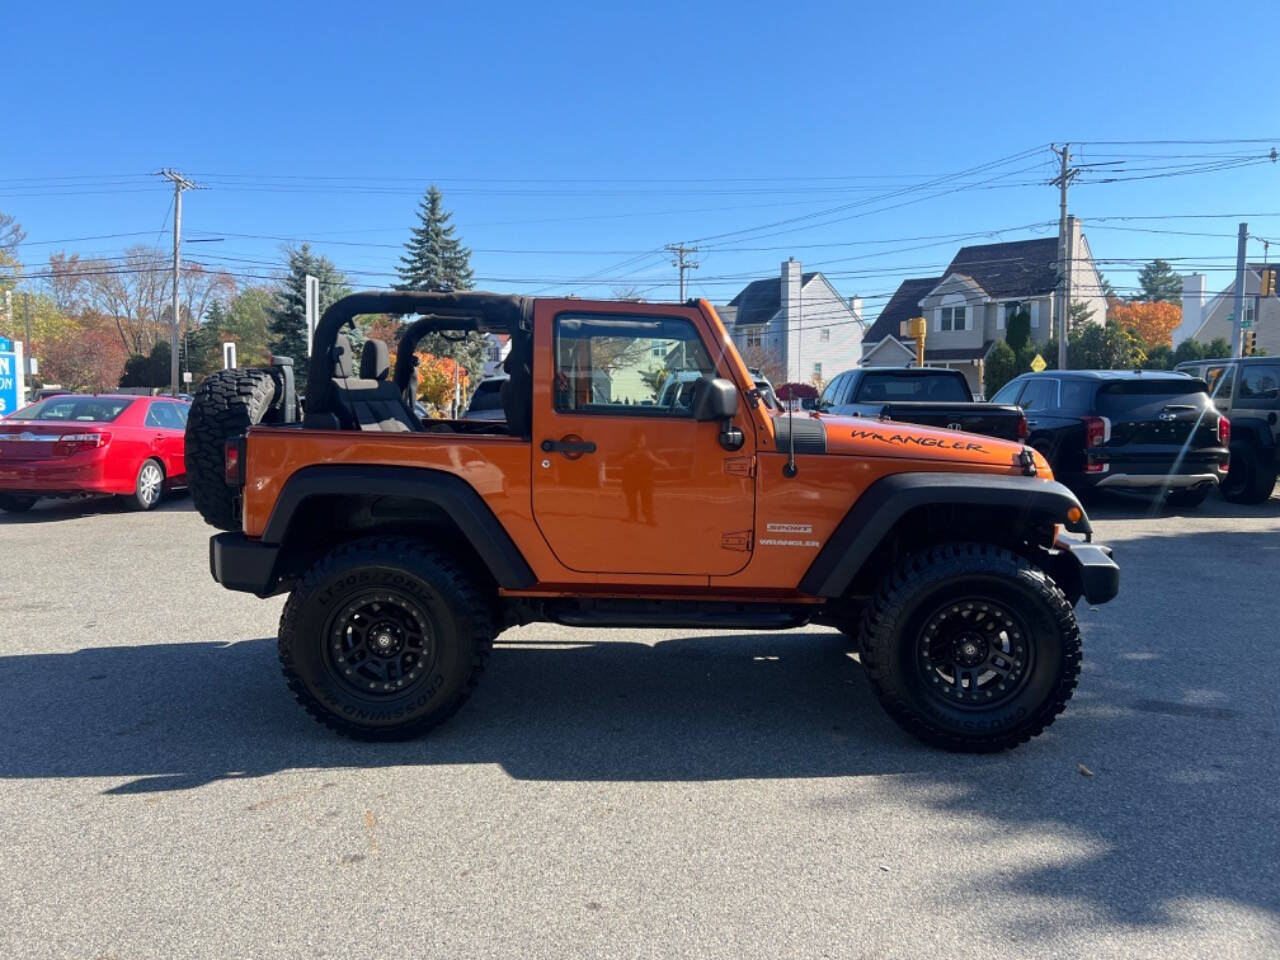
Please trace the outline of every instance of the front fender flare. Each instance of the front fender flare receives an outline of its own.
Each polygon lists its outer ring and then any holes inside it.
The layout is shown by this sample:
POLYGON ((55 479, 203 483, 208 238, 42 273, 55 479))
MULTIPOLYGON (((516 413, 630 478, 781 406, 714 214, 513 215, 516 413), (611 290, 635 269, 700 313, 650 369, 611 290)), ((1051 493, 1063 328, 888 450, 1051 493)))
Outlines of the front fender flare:
POLYGON ((854 579, 873 552, 903 516, 920 506, 943 505, 958 507, 996 507, 1010 512, 1012 525, 1019 526, 1033 519, 1062 524, 1069 530, 1091 536, 1092 529, 1082 507, 1080 523, 1068 524, 1067 511, 1072 507, 1081 508, 1077 497, 1061 483, 1020 476, 938 472, 898 473, 875 481, 861 496, 833 532, 798 584, 801 591, 810 595, 833 598, 845 596, 854 579))

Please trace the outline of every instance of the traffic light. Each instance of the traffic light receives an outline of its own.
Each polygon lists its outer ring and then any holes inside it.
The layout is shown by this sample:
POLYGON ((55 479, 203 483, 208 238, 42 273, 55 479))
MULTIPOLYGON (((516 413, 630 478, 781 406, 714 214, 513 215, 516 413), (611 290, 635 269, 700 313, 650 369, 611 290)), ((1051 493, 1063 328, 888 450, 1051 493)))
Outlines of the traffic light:
POLYGON ((1261 297, 1270 297, 1276 295, 1276 271, 1273 269, 1264 269, 1261 275, 1261 297))
POLYGON ((1252 330, 1243 331, 1242 356, 1250 356, 1254 354, 1256 347, 1256 333, 1252 330))

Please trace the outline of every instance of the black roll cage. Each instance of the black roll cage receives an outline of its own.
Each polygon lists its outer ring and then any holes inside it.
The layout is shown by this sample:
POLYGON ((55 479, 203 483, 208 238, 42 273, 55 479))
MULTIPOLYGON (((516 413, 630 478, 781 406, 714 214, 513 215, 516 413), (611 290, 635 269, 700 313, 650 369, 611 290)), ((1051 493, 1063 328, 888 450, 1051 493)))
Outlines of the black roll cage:
POLYGON ((418 340, 431 333, 449 331, 506 333, 512 336, 527 335, 532 329, 533 298, 476 291, 442 292, 408 291, 365 291, 351 294, 336 301, 323 314, 314 333, 308 368, 307 411, 328 411, 333 401, 333 352, 337 337, 344 327, 354 327, 354 317, 367 314, 421 315, 402 331, 396 351, 395 384, 402 393, 407 388, 414 369, 413 356, 418 340))

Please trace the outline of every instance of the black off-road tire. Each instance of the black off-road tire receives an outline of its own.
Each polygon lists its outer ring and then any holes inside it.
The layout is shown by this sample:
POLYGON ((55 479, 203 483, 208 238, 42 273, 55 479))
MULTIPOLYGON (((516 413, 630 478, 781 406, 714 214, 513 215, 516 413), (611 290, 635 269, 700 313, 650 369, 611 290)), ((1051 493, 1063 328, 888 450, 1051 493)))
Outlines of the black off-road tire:
POLYGON ((1041 733, 1062 712, 1075 687, 1081 664, 1081 638, 1071 606, 1060 588, 1043 571, 1009 550, 985 544, 961 543, 936 546, 905 559, 882 583, 863 617, 860 659, 877 697, 896 723, 923 741, 955 752, 993 752, 1013 747, 1041 733), (988 651, 1008 646, 1007 654, 987 653, 987 661, 1009 671, 1007 677, 981 663, 951 671, 968 682, 947 683, 939 646, 958 652, 972 645, 976 649, 968 657, 983 655, 981 645, 966 639, 972 634, 989 638, 988 651), (983 681, 980 670, 996 679, 983 681))
POLYGON ((12 513, 22 513, 31 509, 37 501, 36 497, 5 494, 0 494, 0 511, 12 513))
POLYGON ((1166 498, 1166 503, 1171 506, 1181 508, 1194 508, 1202 504, 1207 498, 1209 491, 1208 485, 1196 488, 1170 491, 1166 498))
POLYGON ((494 630, 491 607, 473 578, 447 554, 409 538, 381 537, 361 540, 339 547, 318 561, 296 586, 283 611, 279 633, 279 657, 285 678, 296 699, 315 719, 339 734, 363 740, 394 740, 412 738, 448 719, 470 695, 492 646, 494 630), (397 636, 399 645, 385 658, 369 654, 388 633, 397 636), (409 636, 415 628, 424 641, 415 647, 409 636))
POLYGON ((192 401, 185 433, 185 449, 187 480, 194 506, 208 524, 223 530, 238 530, 240 526, 237 515, 237 491, 225 483, 224 449, 227 440, 243 434, 251 426, 263 422, 267 417, 276 394, 276 381, 268 371, 257 369, 233 369, 217 372, 204 380, 192 401))
POLYGON ((1219 489, 1223 498, 1230 502, 1249 505, 1255 505, 1267 501, 1273 492, 1277 478, 1276 466, 1262 464, 1258 451, 1249 443, 1231 444, 1228 474, 1222 481, 1219 489))

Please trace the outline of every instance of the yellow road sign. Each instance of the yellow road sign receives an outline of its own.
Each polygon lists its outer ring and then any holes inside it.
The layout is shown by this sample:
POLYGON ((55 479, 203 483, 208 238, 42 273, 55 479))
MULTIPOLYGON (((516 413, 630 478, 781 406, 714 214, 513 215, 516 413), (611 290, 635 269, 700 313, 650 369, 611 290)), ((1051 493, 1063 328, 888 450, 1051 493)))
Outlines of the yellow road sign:
POLYGON ((1033 371, 1038 373, 1043 371, 1047 367, 1047 363, 1041 355, 1037 353, 1029 365, 1033 371))

